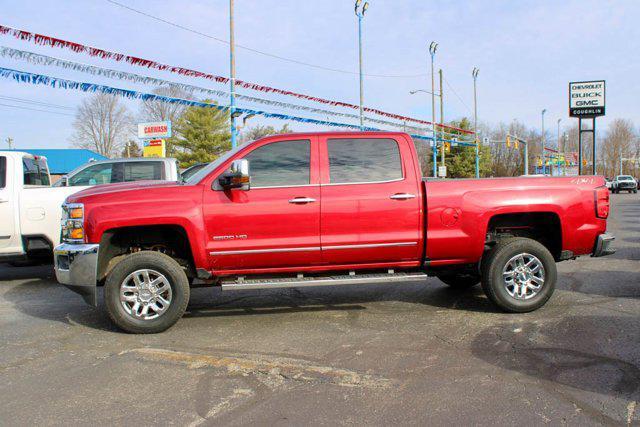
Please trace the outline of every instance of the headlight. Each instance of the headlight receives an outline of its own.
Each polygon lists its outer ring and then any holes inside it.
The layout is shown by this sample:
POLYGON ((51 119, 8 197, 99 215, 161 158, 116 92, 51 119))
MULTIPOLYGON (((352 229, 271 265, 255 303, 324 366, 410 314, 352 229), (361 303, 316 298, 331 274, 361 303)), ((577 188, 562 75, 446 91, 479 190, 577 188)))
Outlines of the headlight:
POLYGON ((69 243, 84 243, 84 206, 80 203, 65 203, 62 207, 62 218, 61 222, 62 230, 62 240, 69 243))

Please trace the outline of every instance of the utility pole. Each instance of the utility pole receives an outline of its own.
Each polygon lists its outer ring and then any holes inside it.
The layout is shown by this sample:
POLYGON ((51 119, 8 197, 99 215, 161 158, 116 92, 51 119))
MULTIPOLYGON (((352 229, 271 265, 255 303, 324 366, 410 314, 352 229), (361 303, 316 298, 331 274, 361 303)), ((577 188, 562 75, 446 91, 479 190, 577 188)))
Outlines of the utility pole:
POLYGON ((477 85, 476 83, 479 70, 478 68, 474 67, 472 72, 474 92, 474 126, 475 148, 475 160, 476 178, 480 178, 479 169, 479 147, 480 141, 477 132, 477 85))
POLYGON ((360 130, 364 130, 363 100, 364 99, 363 90, 363 69, 362 46, 362 20, 370 3, 365 2, 361 9, 360 6, 361 2, 362 4, 362 0, 356 0, 355 5, 355 13, 358 19, 358 35, 359 57, 359 83, 360 99, 359 108, 360 130))
POLYGON ((432 152, 433 172, 433 176, 437 178, 437 138, 436 127, 435 104, 435 88, 434 65, 434 57, 437 49, 438 43, 432 41, 429 47, 429 51, 431 59, 431 83, 432 105, 432 127, 433 147, 432 152))
POLYGON ((543 166, 542 164, 543 170, 543 175, 547 174, 546 173, 546 169, 545 150, 545 137, 544 120, 544 116, 546 112, 546 109, 543 109, 541 113, 542 121, 542 160, 543 166))
POLYGON ((440 99, 440 127, 442 143, 441 164, 444 168, 445 164, 445 144, 444 139, 445 141, 444 128, 443 97, 443 73, 442 69, 439 69, 440 99))
POLYGON ((237 145, 236 125, 235 92, 235 54, 234 31, 234 0, 230 0, 230 72, 230 116, 231 138, 231 144, 234 149, 237 145))
POLYGON ((11 150, 13 145, 13 141, 14 141, 12 137, 7 137, 6 140, 7 145, 8 143, 9 150, 11 150))

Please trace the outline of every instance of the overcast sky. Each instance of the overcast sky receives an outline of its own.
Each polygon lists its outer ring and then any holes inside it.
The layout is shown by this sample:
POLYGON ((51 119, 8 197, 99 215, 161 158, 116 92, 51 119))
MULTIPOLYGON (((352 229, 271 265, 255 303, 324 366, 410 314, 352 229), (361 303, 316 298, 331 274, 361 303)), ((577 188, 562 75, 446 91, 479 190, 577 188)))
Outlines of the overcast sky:
MULTIPOLYGON (((554 128, 559 117, 566 126, 576 120, 568 117, 568 82, 574 80, 606 79, 607 83, 607 116, 599 120, 600 130, 613 118, 629 118, 640 124, 639 89, 636 82, 640 74, 640 2, 636 0, 620 1, 468 1, 372 0, 364 22, 364 61, 365 73, 414 77, 365 77, 365 105, 383 110, 430 120, 430 99, 424 94, 409 95, 411 89, 430 88, 427 46, 432 39, 440 43, 435 66, 445 71, 445 120, 472 115, 473 100, 471 69, 479 67, 478 90, 479 120, 493 124, 518 119, 530 126, 540 126, 540 111, 546 107, 548 127, 554 128)), ((136 14, 104 0, 28 1, 0 0, 1 24, 163 62, 228 76, 228 45, 136 14)), ((293 0, 236 0, 236 44, 300 61, 341 70, 357 71, 357 29, 352 0, 297 1, 293 0)), ((0 105, 0 148, 6 148, 5 138, 13 136, 17 148, 68 147, 75 107, 87 94, 38 86, 24 85, 0 78, 0 104, 47 110, 39 112, 0 105), (55 108, 10 100, 5 97, 55 104, 55 108)), ((244 80, 351 103, 358 103, 358 76, 312 68, 237 49, 237 77, 244 80)), ((116 0, 129 6, 228 41, 228 0, 187 1, 116 0)), ((8 36, 0 36, 0 45, 87 63, 225 90, 224 85, 144 69, 20 41, 8 36)), ((154 88, 1 58, 0 66, 72 79, 148 91, 154 88)), ((128 108, 137 113, 138 102, 126 101, 128 108)), ((294 130, 311 130, 315 127, 297 124, 294 130)), ((297 99, 280 97, 283 101, 302 103, 297 99)), ((259 92, 244 91, 247 95, 262 96, 259 92)))

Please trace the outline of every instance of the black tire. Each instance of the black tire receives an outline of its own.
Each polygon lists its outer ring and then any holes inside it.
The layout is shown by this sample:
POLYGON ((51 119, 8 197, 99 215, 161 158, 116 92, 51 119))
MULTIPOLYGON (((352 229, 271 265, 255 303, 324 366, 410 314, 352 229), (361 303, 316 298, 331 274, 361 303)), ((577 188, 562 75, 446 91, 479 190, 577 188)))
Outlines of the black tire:
POLYGON ((115 265, 107 276, 104 288, 104 299, 106 308, 110 318, 118 327, 129 333, 144 334, 158 333, 166 330, 175 324, 183 315, 189 302, 190 290, 187 277, 182 267, 173 259, 167 255, 153 251, 142 251, 127 256, 115 265), (120 302, 120 286, 131 273, 143 269, 148 269, 162 274, 167 280, 171 289, 172 299, 167 309, 154 319, 139 319, 128 313, 120 302))
POLYGON ((504 311, 516 313, 521 313, 533 311, 543 306, 553 294, 557 278, 557 272, 555 260, 547 248, 537 241, 526 238, 510 238, 499 242, 484 256, 482 263, 482 288, 489 299, 504 311), (513 296, 508 291, 503 276, 503 271, 509 260, 518 255, 527 253, 534 256, 541 262, 545 272, 544 283, 541 290, 533 296, 527 299, 519 299, 513 296))
POLYGON ((452 288, 460 290, 470 288, 475 286, 479 284, 481 279, 480 275, 476 273, 468 272, 448 272, 446 273, 442 273, 437 275, 438 279, 452 288))

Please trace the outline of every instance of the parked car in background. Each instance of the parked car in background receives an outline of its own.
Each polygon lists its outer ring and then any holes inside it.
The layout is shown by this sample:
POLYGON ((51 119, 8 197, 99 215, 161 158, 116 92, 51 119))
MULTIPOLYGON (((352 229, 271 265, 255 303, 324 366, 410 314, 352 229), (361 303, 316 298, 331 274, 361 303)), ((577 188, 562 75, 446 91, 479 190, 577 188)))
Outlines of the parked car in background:
POLYGON ((192 176, 203 168, 209 164, 210 163, 197 163, 185 169, 181 172, 181 176, 184 181, 186 181, 192 176))
POLYGON ((636 180, 632 176, 628 175, 617 175, 612 184, 612 191, 615 193, 620 193, 621 191, 625 191, 637 193, 638 189, 638 184, 636 180))
POLYGON ((122 158, 120 159, 111 159, 88 163, 77 168, 61 178, 54 186, 88 186, 147 180, 174 181, 178 181, 180 178, 177 159, 173 158, 122 158))
POLYGON ((0 151, 0 261, 13 263, 27 261, 31 262, 50 261, 53 249, 60 241, 60 226, 61 216, 60 207, 67 196, 87 187, 61 188, 51 188, 50 177, 46 158, 16 151, 0 151))
POLYGON ((120 328, 133 333, 153 333, 167 329, 181 317, 189 303, 190 285, 196 281, 221 287, 223 291, 375 283, 393 284, 425 279, 429 274, 458 290, 481 284, 488 299, 507 312, 528 312, 543 306, 553 294, 557 278, 556 263, 583 255, 602 256, 611 254, 613 237, 606 232, 610 196, 601 176, 535 178, 531 177, 457 180, 423 180, 414 142, 408 134, 393 132, 330 132, 270 136, 235 148, 193 175, 186 183, 151 182, 120 184, 88 189, 68 197, 63 208, 63 243, 55 249, 55 270, 58 281, 82 295, 89 304, 98 305, 98 286, 104 284, 103 296, 108 315, 120 328))
POLYGON ((612 191, 613 181, 611 178, 605 177, 605 184, 608 190, 612 191))

